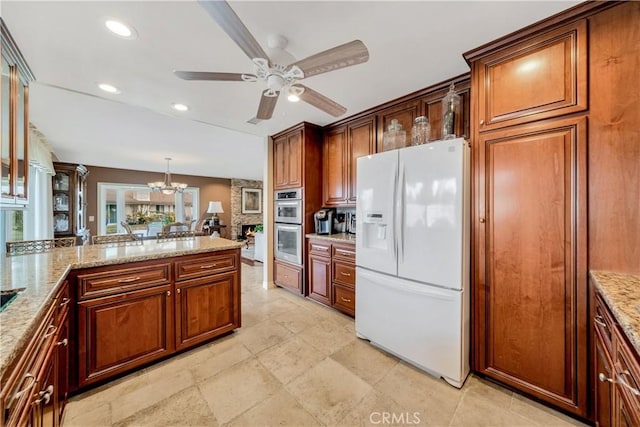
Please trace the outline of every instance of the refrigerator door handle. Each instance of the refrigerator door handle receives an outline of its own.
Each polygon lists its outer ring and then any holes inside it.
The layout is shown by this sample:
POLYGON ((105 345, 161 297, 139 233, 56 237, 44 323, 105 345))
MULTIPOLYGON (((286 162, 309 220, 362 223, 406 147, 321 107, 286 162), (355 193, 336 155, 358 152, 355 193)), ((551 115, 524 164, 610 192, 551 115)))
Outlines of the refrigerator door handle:
POLYGON ((405 167, 404 162, 401 161, 400 168, 400 172, 399 187, 400 197, 397 215, 397 220, 399 232, 396 239, 401 241, 398 243, 400 255, 399 257, 402 264, 404 261, 404 241, 405 239, 404 232, 405 226, 404 228, 405 219, 404 221, 405 207, 405 199, 406 195, 405 186, 406 179, 405 174, 405 167))
MULTIPOLYGON (((398 175, 397 170, 394 170, 393 198, 392 199, 395 206, 393 206, 393 213, 395 217, 393 219, 393 258, 397 261, 398 254, 397 223, 397 202, 399 179, 398 175)), ((397 168, 397 163, 396 166, 394 169, 397 168)))

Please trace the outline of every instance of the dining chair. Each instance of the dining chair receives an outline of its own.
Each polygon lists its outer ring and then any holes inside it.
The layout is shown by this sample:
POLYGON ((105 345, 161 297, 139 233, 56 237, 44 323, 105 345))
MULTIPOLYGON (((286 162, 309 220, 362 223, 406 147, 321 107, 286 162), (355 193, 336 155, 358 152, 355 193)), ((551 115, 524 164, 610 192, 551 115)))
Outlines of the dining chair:
POLYGON ((137 245, 142 245, 143 241, 140 237, 135 234, 110 234, 106 235, 100 235, 92 236, 92 245, 109 245, 114 246, 137 245))
POLYGON ((190 227, 190 222, 189 224, 181 222, 175 222, 164 225, 162 229, 162 233, 178 232, 189 231, 190 227))
POLYGON ((63 238, 44 239, 34 240, 27 240, 6 242, 6 255, 9 256, 21 255, 44 252, 52 250, 56 248, 65 247, 72 247, 76 245, 76 237, 65 237, 63 238))

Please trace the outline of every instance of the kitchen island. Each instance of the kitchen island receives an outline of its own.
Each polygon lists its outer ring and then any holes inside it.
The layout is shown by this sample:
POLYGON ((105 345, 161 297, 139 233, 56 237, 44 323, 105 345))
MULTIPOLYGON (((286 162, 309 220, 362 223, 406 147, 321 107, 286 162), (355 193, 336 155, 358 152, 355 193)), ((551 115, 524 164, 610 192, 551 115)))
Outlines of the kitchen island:
POLYGON ((24 388, 37 394, 40 387, 46 386, 44 377, 42 385, 36 373, 54 359, 46 348, 56 346, 66 349, 65 362, 71 369, 68 373, 57 365, 53 372, 63 372, 71 381, 67 388, 71 391, 104 380, 210 339, 240 327, 240 243, 220 238, 197 237, 191 240, 147 241, 143 244, 119 246, 96 245, 57 249, 44 253, 7 257, 1 260, 1 290, 24 289, 0 315, 0 376, 3 390, 0 399, 5 407, 10 400, 17 407, 20 399, 30 401, 28 392, 18 393, 19 399, 12 399, 12 395, 24 388))

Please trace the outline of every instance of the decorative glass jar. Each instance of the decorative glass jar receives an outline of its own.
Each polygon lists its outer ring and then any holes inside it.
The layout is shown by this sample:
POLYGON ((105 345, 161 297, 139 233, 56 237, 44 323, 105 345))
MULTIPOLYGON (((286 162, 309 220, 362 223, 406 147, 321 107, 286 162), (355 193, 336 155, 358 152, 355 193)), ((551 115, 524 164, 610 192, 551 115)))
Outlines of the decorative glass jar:
POLYGON ((452 139, 456 137, 456 129, 458 122, 462 118, 460 112, 460 96, 455 93, 454 84, 452 83, 448 92, 442 100, 442 139, 452 139))
POLYGON ((383 135, 383 151, 404 147, 406 144, 406 131, 402 127, 402 126, 397 119, 392 119, 391 121, 383 135))
POLYGON ((412 133, 412 145, 420 145, 424 144, 428 142, 430 138, 430 124, 428 118, 424 116, 420 116, 414 119, 414 123, 411 131, 412 133))

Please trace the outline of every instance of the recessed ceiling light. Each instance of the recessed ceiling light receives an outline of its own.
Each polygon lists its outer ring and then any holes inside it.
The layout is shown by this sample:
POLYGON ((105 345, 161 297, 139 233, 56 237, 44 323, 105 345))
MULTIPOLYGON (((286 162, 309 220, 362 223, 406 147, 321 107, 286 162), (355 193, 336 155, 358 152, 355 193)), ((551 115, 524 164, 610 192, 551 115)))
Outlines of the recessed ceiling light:
POLYGON ((189 107, 186 105, 178 103, 173 103, 172 106, 175 110, 183 112, 189 110, 189 107))
POLYGON ((118 94, 122 92, 116 87, 112 85, 105 83, 99 83, 98 86, 100 89, 106 92, 114 94, 118 94))
POLYGON ((123 38, 128 39, 133 39, 137 38, 137 34, 134 28, 120 21, 113 19, 107 19, 105 22, 105 26, 113 33, 123 38))

